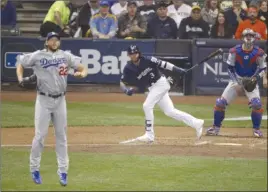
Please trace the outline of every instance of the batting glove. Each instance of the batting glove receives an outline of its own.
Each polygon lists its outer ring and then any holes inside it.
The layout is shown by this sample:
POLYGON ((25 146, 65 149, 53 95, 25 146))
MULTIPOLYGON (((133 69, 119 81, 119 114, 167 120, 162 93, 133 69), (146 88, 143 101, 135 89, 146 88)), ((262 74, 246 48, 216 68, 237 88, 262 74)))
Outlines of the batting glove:
POLYGON ((134 89, 132 88, 126 88, 128 89, 124 89, 126 90, 124 91, 126 95, 131 96, 133 95, 134 91, 134 89))

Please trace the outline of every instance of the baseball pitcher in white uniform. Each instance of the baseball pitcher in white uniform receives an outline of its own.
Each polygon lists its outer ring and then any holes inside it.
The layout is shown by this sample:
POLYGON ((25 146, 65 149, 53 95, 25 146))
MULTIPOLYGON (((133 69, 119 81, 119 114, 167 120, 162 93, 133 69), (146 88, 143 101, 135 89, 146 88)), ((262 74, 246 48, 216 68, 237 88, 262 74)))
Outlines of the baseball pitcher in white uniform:
POLYGON ((67 186, 67 176, 69 164, 69 160, 67 146, 67 115, 65 93, 66 94, 68 70, 71 68, 75 70, 74 76, 78 78, 83 78, 87 76, 87 69, 80 63, 81 59, 68 52, 59 49, 60 45, 60 38, 58 34, 54 32, 50 32, 47 36, 45 44, 45 49, 36 51, 32 53, 18 56, 17 61, 17 77, 20 85, 21 85, 30 79, 28 77, 23 79, 23 74, 24 68, 28 67, 32 68, 37 78, 37 94, 35 106, 35 135, 32 142, 32 146, 30 156, 30 170, 33 181, 37 184, 41 184, 42 182, 40 171, 41 154, 44 147, 44 141, 47 134, 50 121, 52 121, 54 127, 56 140, 56 152, 58 167, 57 174, 58 172, 60 184, 63 186, 67 186))

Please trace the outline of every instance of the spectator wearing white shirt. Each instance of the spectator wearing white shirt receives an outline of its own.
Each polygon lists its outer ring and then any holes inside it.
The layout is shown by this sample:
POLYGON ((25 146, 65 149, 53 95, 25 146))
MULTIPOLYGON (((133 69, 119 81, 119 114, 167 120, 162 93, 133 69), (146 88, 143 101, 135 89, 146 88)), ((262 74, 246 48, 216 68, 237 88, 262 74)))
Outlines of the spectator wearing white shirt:
POLYGON ((113 4, 113 7, 112 5, 111 10, 112 14, 116 15, 116 17, 118 17, 122 14, 127 13, 127 0, 119 0, 118 3, 113 4))
POLYGON ((189 17, 191 15, 192 9, 190 5, 185 4, 183 0, 173 0, 173 5, 169 5, 168 8, 168 16, 175 20, 176 24, 178 29, 180 25, 182 19, 189 17))

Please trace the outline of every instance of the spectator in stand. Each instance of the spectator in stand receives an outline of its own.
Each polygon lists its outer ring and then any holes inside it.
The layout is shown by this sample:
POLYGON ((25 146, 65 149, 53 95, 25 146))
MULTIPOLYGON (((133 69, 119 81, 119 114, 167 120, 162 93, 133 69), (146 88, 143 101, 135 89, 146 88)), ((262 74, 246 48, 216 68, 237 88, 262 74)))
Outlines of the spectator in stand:
POLYGON ((147 34, 149 38, 160 39, 176 39, 177 37, 177 26, 175 21, 167 15, 167 4, 164 3, 166 2, 160 2, 160 3, 156 5, 157 9, 157 15, 148 22, 147 30, 147 34))
POLYGON ((119 31, 118 36, 120 38, 128 38, 126 39, 133 38, 143 38, 145 34, 147 29, 147 25, 146 18, 138 13, 137 12, 137 3, 134 1, 130 1, 129 3, 128 1, 127 13, 119 17, 118 20, 119 31))
POLYGON ((1 3, 1 26, 4 27, 2 26, 12 27, 12 28, 16 26, 17 18, 16 12, 16 8, 10 0, 2 0, 1 3))
POLYGON ((100 8, 99 4, 99 0, 89 0, 81 9, 79 13, 78 14, 77 23, 80 28, 81 26, 82 36, 82 37, 86 37, 86 34, 90 28, 89 23, 92 16, 98 13, 100 8))
POLYGON ((185 4, 183 0, 174 0, 171 2, 175 3, 169 6, 168 7, 168 16, 174 19, 177 25, 177 27, 178 29, 182 20, 183 19, 188 17, 192 14, 191 13, 192 10, 190 5, 185 4))
POLYGON ((232 28, 232 34, 235 34, 237 28, 240 22, 241 22, 246 19, 247 19, 247 12, 243 9, 241 8, 242 2, 242 0, 233 0, 232 2, 233 7, 225 10, 225 18, 232 28))
POLYGON ((127 0, 119 0, 119 2, 114 4, 113 5, 111 8, 112 15, 113 14, 117 16, 115 17, 118 17, 123 14, 126 13, 127 13, 127 0))
POLYGON ((205 3, 204 7, 202 8, 201 13, 203 20, 207 22, 210 25, 214 25, 216 21, 218 13, 219 13, 219 1, 217 0, 206 0, 205 3))
MULTIPOLYGON (((233 0, 224 0, 226 1, 222 1, 220 4, 220 9, 224 11, 227 11, 225 10, 229 9, 233 7, 233 0)), ((246 2, 241 0, 241 2, 240 7, 245 10, 247 9, 247 4, 246 2)))
POLYGON ((241 39, 242 33, 245 30, 243 29, 249 28, 253 30, 256 34, 256 39, 261 40, 266 40, 267 38, 267 28, 264 22, 263 22, 257 18, 258 16, 258 7, 254 5, 250 5, 248 11, 248 19, 240 23, 235 34, 235 38, 237 39, 241 39))
POLYGON ((144 5, 143 5, 139 7, 138 8, 138 12, 145 17, 147 21, 148 21, 154 17, 156 15, 155 12, 156 6, 155 8, 154 1, 152 0, 144 0, 144 5))
POLYGON ((231 28, 227 21, 226 20, 224 16, 224 12, 220 11, 217 17, 216 22, 212 27, 211 32, 211 38, 218 38, 229 39, 233 38, 233 34, 231 32, 231 28))
POLYGON ((267 0, 262 0, 261 2, 260 0, 259 8, 260 6, 258 17, 260 20, 266 23, 266 27, 267 25, 268 16, 267 7, 267 0))
POLYGON ((208 38, 209 36, 209 27, 208 23, 203 20, 201 16, 201 10, 200 6, 196 5, 192 7, 192 9, 191 16, 183 19, 181 22, 178 32, 179 39, 184 39, 203 38, 208 38))
POLYGON ((92 17, 90 21, 90 28, 93 38, 105 39, 109 39, 114 37, 116 35, 117 29, 117 20, 115 15, 109 13, 109 2, 105 0, 102 0, 100 3, 100 12, 96 14, 93 16, 92 17))
POLYGON ((70 1, 55 1, 50 8, 40 28, 40 33, 42 37, 46 37, 48 33, 52 32, 56 32, 57 33, 62 37, 69 37, 69 35, 67 31, 69 31, 69 26, 68 28, 70 14, 70 10, 68 6, 69 2, 70 1))

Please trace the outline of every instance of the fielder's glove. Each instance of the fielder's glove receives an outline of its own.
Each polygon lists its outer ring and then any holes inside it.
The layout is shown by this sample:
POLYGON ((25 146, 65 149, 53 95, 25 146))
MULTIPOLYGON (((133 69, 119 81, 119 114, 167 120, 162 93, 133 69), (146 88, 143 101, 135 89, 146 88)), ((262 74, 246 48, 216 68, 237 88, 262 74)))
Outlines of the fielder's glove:
POLYGON ((257 79, 254 77, 244 77, 242 80, 242 84, 244 88, 247 92, 251 92, 256 88, 257 84, 257 79))
POLYGON ((19 87, 23 87, 27 84, 30 84, 36 82, 37 78, 35 74, 34 74, 29 77, 25 77, 21 79, 23 80, 19 81, 19 87))

